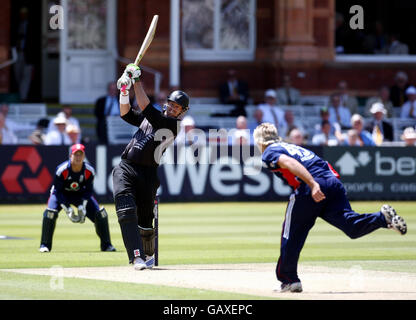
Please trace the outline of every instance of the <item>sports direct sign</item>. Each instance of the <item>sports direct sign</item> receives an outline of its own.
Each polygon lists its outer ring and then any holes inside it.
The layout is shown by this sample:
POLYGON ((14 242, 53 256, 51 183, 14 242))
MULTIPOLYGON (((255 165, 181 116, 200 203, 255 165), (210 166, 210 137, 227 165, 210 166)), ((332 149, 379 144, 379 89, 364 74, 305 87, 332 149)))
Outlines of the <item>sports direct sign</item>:
MULTIPOLYGON (((161 201, 167 202, 200 201, 270 201, 287 200, 292 190, 262 166, 260 152, 254 147, 246 149, 224 146, 204 146, 199 148, 185 147, 169 147, 164 154, 159 169, 160 186, 159 191, 161 201)), ((361 147, 316 147, 310 149, 331 163, 340 174, 350 200, 416 200, 416 148, 394 147, 361 147)), ((46 203, 57 165, 69 158, 69 147, 25 146, 0 146, 0 201, 4 203, 11 202, 35 202, 46 203)), ((112 170, 120 161, 120 157, 125 145, 105 146, 91 144, 86 146, 86 156, 96 170, 94 185, 95 195, 100 202, 113 202, 112 170)))
POLYGON ((348 195, 352 199, 373 200, 384 199, 388 200, 392 199, 411 200, 416 199, 416 148, 412 147, 362 147, 348 148, 337 147, 333 148, 324 148, 323 153, 325 159, 329 161, 340 174, 348 195))

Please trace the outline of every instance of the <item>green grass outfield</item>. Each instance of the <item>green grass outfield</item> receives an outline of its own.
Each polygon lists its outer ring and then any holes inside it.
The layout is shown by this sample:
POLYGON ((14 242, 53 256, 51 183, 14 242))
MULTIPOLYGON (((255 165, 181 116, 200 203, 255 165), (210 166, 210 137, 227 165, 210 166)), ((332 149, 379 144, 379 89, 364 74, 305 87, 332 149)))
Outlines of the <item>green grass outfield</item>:
MULTIPOLYGON (((268 203, 258 202, 248 203, 212 203, 160 204, 160 256, 159 265, 186 264, 251 263, 276 262, 279 254, 280 235, 286 206, 285 202, 268 203)), ((54 236, 53 251, 47 255, 38 252, 41 231, 42 215, 45 205, 0 205, 0 235, 25 238, 27 240, 0 240, 0 269, 17 268, 46 268, 57 265, 67 267, 127 266, 127 257, 123 244, 113 204, 104 205, 109 213, 111 235, 113 244, 118 250, 114 253, 100 252, 98 238, 95 233, 94 225, 88 220, 83 224, 73 224, 61 211, 54 236)), ((333 267, 349 267, 359 263, 365 269, 416 273, 416 202, 390 202, 404 218, 408 225, 408 234, 401 236, 387 229, 378 230, 363 238, 352 240, 339 231, 319 218, 311 231, 301 254, 300 263, 307 265, 319 265, 333 267)), ((98 299, 253 299, 251 296, 202 290, 143 285, 133 284, 81 279, 66 279, 66 290, 58 294, 48 289, 49 277, 0 272, 0 299, 98 299)), ((382 203, 378 202, 352 202, 353 210, 364 213, 378 211, 382 203)))

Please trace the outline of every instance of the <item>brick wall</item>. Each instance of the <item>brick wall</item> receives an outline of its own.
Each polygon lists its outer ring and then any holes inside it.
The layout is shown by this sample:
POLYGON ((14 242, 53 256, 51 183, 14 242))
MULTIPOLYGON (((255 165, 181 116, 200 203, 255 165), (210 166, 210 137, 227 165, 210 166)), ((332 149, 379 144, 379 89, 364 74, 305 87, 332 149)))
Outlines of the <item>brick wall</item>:
MULTIPOLYGON (((256 21, 257 26, 256 41, 256 60, 249 62, 191 62, 181 61, 181 87, 192 95, 197 96, 218 96, 218 85, 225 79, 226 70, 230 68, 236 69, 240 76, 248 82, 251 94, 255 101, 261 101, 265 89, 280 87, 283 73, 291 74, 293 84, 306 94, 326 94, 332 92, 340 80, 347 80, 349 86, 356 94, 365 96, 374 94, 382 84, 391 85, 395 74, 398 70, 404 70, 409 73, 410 82, 416 83, 416 68, 405 64, 343 64, 333 62, 335 0, 313 0, 312 9, 307 10, 312 24, 313 44, 318 50, 319 58, 315 60, 293 61, 284 61, 276 59, 275 51, 279 49, 278 26, 279 7, 284 0, 257 0, 256 21)), ((169 52, 170 0, 152 1, 118 0, 118 41, 120 54, 133 60, 146 33, 154 14, 159 14, 159 20, 156 35, 151 46, 142 63, 163 73, 162 89, 169 90, 169 52)), ((144 80, 147 87, 151 93, 153 86, 153 77, 145 74, 144 80)), ((124 66, 120 66, 120 73, 124 66)))

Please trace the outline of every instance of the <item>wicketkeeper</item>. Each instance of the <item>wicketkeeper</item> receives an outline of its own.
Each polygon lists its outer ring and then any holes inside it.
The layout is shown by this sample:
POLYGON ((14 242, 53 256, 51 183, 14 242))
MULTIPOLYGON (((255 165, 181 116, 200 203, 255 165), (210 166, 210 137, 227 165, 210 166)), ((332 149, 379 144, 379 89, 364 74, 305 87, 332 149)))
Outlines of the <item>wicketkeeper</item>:
POLYGON ((76 144, 71 146, 71 152, 70 159, 64 162, 57 167, 53 185, 51 190, 46 209, 43 215, 41 242, 39 252, 50 252, 52 249, 52 241, 58 215, 62 208, 70 220, 74 223, 84 223, 87 216, 94 224, 96 232, 100 240, 101 251, 117 251, 111 243, 108 220, 108 216, 105 208, 100 208, 98 203, 93 195, 93 182, 95 174, 95 170, 85 159, 85 147, 81 144, 76 144), (77 206, 77 214, 75 211, 71 205, 77 206))
POLYGON ((120 115, 122 119, 131 124, 138 127, 138 129, 125 149, 121 156, 121 162, 113 169, 113 192, 117 214, 125 247, 128 255, 129 262, 134 264, 135 270, 140 270, 153 267, 154 263, 155 241, 155 229, 153 224, 154 214, 153 210, 156 193, 160 184, 157 173, 160 159, 166 147, 173 142, 178 132, 179 124, 189 107, 189 97, 184 91, 173 91, 167 98, 167 102, 164 106, 162 112, 155 108, 151 103, 144 90, 140 81, 141 71, 139 67, 134 64, 129 64, 117 84, 120 91, 120 115), (129 101, 129 91, 133 85, 137 103, 142 112, 132 108, 129 101))

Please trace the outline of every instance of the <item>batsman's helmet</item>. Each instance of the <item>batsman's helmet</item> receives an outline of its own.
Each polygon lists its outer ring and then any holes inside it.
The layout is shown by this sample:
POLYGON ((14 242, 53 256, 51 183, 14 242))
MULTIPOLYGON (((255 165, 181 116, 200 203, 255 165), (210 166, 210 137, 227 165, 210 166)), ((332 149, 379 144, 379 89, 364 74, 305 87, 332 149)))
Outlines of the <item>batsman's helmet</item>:
POLYGON ((189 108, 189 97, 185 92, 178 90, 174 91, 167 97, 168 102, 169 100, 178 104, 182 107, 183 111, 187 111, 189 108))

